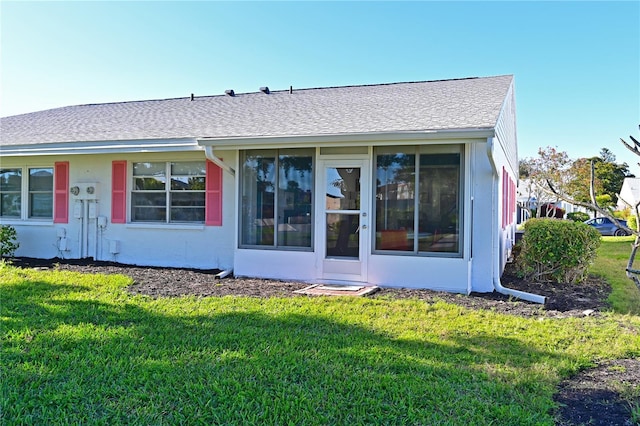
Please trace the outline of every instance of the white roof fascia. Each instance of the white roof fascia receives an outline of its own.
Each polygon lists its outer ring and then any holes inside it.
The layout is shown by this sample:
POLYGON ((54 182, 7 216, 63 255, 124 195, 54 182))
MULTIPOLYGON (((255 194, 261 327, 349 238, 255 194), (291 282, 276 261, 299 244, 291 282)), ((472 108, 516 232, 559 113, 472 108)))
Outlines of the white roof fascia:
POLYGON ((447 130, 366 133, 313 135, 269 136, 246 137, 208 138, 198 138, 197 141, 200 146, 213 146, 218 149, 271 148, 275 146, 300 147, 317 146, 344 146, 346 142, 351 146, 377 146, 392 143, 401 143, 407 145, 421 144, 427 141, 432 141, 436 143, 451 143, 451 139, 462 140, 461 142, 486 142, 487 138, 495 135, 494 128, 489 129, 447 130))
POLYGON ((186 139, 169 139, 147 140, 71 142, 55 143, 47 143, 23 145, 8 145, 0 146, 0 156, 14 156, 66 155, 83 154, 133 153, 150 152, 202 151, 202 147, 198 145, 196 139, 192 138, 186 139))

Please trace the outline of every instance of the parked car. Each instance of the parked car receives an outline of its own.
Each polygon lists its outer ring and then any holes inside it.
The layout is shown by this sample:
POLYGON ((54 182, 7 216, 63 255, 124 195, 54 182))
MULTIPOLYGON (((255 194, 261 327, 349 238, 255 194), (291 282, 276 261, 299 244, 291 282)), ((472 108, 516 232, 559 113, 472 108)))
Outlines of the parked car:
MULTIPOLYGON (((610 219, 606 217, 600 217, 592 219, 583 222, 593 227, 600 232, 601 235, 606 236, 625 236, 630 234, 626 230, 618 226, 610 219)), ((627 226, 627 222, 624 220, 617 220, 622 225, 627 226)))

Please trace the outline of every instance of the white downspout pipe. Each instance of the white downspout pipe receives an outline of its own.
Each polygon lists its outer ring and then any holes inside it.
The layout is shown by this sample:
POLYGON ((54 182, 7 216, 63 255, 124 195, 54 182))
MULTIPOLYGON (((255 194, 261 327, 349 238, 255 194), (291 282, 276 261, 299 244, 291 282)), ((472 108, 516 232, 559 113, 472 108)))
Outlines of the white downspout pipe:
POLYGON ((205 154, 206 158, 213 162, 213 163, 217 165, 225 171, 229 173, 233 176, 235 176, 235 170, 229 166, 224 163, 221 159, 214 154, 213 150, 213 146, 209 145, 205 145, 205 154))
POLYGON ((500 293, 536 303, 544 304, 546 298, 543 296, 504 287, 500 281, 500 242, 498 230, 499 230, 498 202, 499 179, 499 175, 494 157, 494 137, 487 138, 487 153, 492 169, 494 176, 492 187, 492 257, 493 261, 492 272, 492 279, 495 290, 500 293))
POLYGON ((228 270, 224 270, 214 276, 214 279, 222 279, 232 274, 234 270, 230 269, 226 269, 228 270))

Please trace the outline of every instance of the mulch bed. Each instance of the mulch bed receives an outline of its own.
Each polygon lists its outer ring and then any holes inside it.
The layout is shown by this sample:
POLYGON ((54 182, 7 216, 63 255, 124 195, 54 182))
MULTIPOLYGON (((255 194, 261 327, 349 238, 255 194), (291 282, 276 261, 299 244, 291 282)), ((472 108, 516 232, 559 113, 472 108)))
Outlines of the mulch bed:
MULTIPOLYGON (((220 270, 205 270, 133 266, 101 261, 79 260, 17 258, 12 261, 14 265, 22 267, 53 268, 89 273, 122 274, 130 277, 135 281, 127 290, 132 293, 158 297, 174 297, 188 295, 204 297, 242 296, 265 298, 272 297, 315 297, 293 293, 309 285, 304 283, 261 279, 235 278, 215 279, 214 275, 220 270)), ((430 303, 441 301, 455 304, 471 309, 484 309, 501 313, 526 317, 556 318, 596 316, 608 308, 607 298, 611 291, 610 285, 600 278, 593 276, 580 285, 529 282, 518 277, 509 264, 500 282, 506 287, 546 296, 545 306, 515 299, 498 293, 474 293, 467 295, 401 288, 384 288, 366 297, 399 299, 408 298, 418 299, 430 303)), ((627 383, 638 385, 640 381, 640 359, 615 360, 583 372, 563 382, 555 399, 561 406, 556 412, 557 424, 567 426, 584 424, 605 425, 632 425, 629 403, 621 399, 616 389, 616 384, 627 383)))

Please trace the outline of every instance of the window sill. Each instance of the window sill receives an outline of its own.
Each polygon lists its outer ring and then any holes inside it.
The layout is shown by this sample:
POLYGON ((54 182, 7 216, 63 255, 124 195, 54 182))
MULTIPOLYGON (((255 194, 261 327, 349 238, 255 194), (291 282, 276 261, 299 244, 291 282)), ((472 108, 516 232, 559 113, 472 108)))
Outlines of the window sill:
MULTIPOLYGON (((39 220, 29 219, 25 220, 17 219, 0 219, 0 225, 23 226, 53 226, 54 224, 52 220, 39 220)), ((65 223, 61 225, 66 225, 65 223)))
POLYGON ((297 247, 293 246, 289 247, 283 246, 271 246, 267 245, 259 246, 245 245, 241 245, 237 248, 240 250, 245 250, 268 251, 274 251, 297 252, 314 252, 313 248, 309 247, 297 247))
POLYGON ((151 229, 174 230, 205 230, 205 224, 184 224, 160 223, 156 224, 152 223, 127 223, 125 228, 136 229, 151 229))

